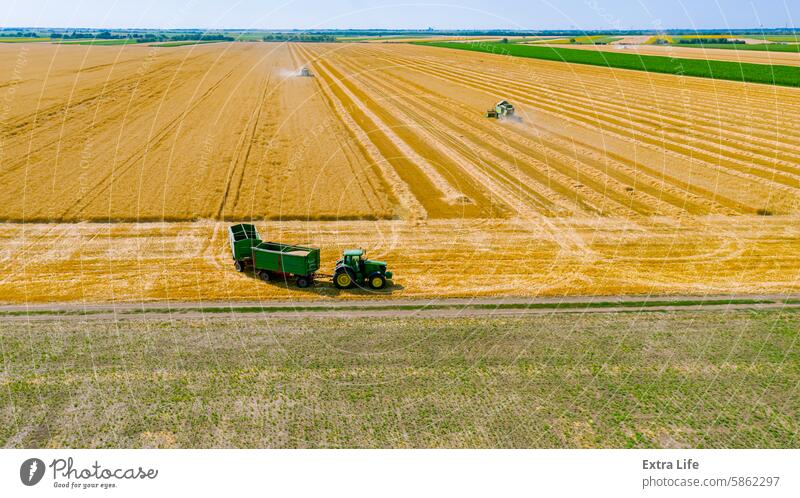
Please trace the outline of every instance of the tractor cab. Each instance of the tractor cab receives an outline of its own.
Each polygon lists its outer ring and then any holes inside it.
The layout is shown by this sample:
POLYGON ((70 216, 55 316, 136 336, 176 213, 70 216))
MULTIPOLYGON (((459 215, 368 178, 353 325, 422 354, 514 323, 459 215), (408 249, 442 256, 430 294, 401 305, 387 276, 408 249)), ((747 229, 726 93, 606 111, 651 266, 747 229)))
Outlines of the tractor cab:
POLYGON ((334 283, 336 287, 341 289, 353 287, 355 285, 362 287, 366 285, 373 289, 382 289, 386 284, 387 279, 392 279, 392 272, 387 271, 387 263, 379 261, 369 260, 365 258, 366 252, 362 249, 351 249, 344 251, 342 260, 337 261, 336 267, 334 275, 334 283))
POLYGON ((359 271, 363 268, 365 251, 362 249, 357 249, 353 250, 345 250, 343 254, 343 264, 348 267, 356 271, 359 271))

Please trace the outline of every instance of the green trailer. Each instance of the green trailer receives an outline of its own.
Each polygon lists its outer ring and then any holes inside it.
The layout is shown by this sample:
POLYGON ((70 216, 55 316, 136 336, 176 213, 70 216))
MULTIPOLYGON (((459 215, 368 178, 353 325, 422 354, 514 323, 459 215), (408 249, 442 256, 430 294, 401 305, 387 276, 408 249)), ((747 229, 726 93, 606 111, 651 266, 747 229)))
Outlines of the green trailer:
POLYGON ((240 224, 229 227, 229 235, 233 259, 236 270, 242 272, 248 267, 252 267, 256 275, 264 281, 294 279, 297 285, 302 288, 310 286, 314 281, 320 266, 320 250, 315 248, 272 242, 262 241, 254 225, 240 224))
POLYGON ((332 278, 336 288, 343 289, 357 287, 378 290, 384 288, 393 275, 387 268, 387 262, 366 259, 366 251, 362 249, 351 249, 343 251, 343 257, 336 264, 333 276, 320 273, 320 249, 295 245, 263 241, 253 224, 237 224, 229 228, 230 247, 236 270, 242 272, 251 267, 255 274, 264 281, 293 279, 301 289, 309 286, 318 278, 332 278))

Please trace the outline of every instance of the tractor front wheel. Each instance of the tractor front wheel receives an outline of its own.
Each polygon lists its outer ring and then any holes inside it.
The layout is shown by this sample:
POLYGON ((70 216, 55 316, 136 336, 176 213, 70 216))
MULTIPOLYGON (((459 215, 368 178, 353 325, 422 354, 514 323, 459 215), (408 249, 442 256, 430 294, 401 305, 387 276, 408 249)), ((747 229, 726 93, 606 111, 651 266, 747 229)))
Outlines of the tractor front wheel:
POLYGON ((243 263, 242 262, 237 260, 234 264, 235 269, 239 272, 243 272, 245 268, 243 263))
POLYGON ((374 290, 378 290, 384 288, 386 284, 386 280, 384 275, 376 272, 371 275, 368 279, 369 286, 374 290))
POLYGON ((334 284, 336 288, 343 289, 351 288, 354 284, 354 280, 353 276, 351 272, 347 270, 336 271, 336 273, 334 276, 334 284))

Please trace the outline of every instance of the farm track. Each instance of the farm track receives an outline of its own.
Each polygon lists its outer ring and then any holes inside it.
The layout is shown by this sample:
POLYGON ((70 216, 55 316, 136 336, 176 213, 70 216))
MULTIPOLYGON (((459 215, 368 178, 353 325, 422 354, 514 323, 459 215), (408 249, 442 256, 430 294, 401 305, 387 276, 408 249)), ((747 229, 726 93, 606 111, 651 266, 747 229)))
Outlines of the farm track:
POLYGON ((232 319, 296 319, 322 317, 333 318, 396 318, 400 317, 417 318, 497 317, 562 314, 613 313, 726 311, 743 310, 799 310, 798 296, 774 295, 719 295, 715 296, 608 296, 534 299, 504 298, 440 299, 430 301, 402 299, 356 302, 309 301, 238 302, 210 301, 172 303, 168 302, 107 305, 103 304, 0 305, 0 321, 21 322, 61 320, 79 321, 98 320, 129 320, 232 319))

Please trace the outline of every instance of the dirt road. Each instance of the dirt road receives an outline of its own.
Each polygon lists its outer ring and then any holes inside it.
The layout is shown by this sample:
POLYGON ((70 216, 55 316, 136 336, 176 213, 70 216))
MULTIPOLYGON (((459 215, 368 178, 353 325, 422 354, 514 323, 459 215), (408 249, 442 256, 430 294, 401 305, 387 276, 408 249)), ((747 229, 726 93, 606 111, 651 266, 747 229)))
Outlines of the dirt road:
POLYGON ((712 295, 706 296, 608 296, 557 298, 484 298, 428 299, 424 300, 402 299, 367 301, 305 301, 239 302, 205 301, 201 302, 158 302, 115 304, 92 304, 70 303, 35 305, 12 305, 0 306, 0 321, 21 321, 62 319, 77 320, 104 320, 137 319, 162 320, 186 318, 308 318, 323 317, 334 318, 397 317, 442 318, 484 316, 517 316, 560 313, 607 313, 653 311, 677 311, 763 309, 800 309, 800 295, 712 295))

